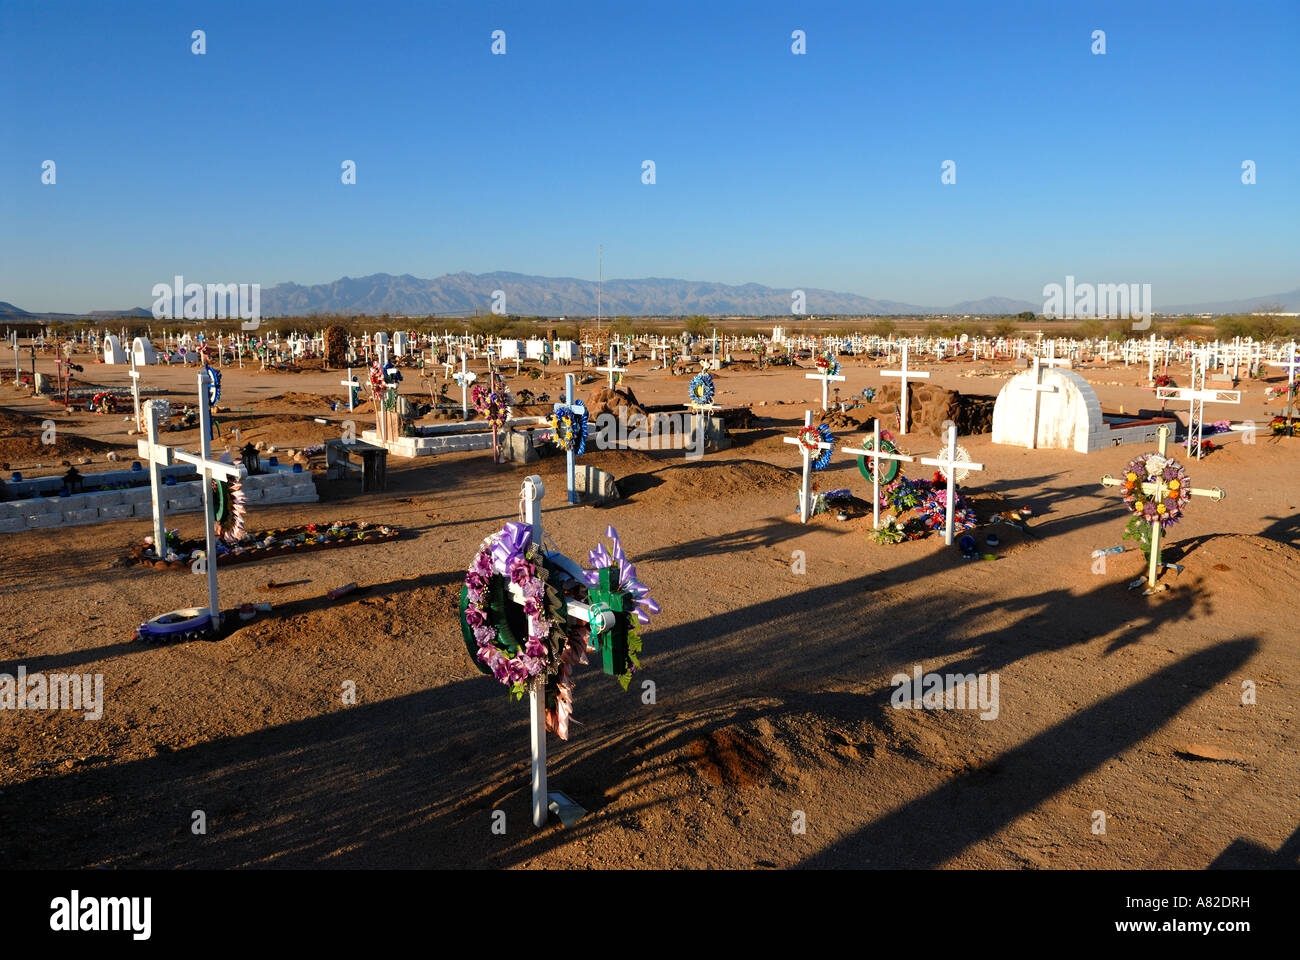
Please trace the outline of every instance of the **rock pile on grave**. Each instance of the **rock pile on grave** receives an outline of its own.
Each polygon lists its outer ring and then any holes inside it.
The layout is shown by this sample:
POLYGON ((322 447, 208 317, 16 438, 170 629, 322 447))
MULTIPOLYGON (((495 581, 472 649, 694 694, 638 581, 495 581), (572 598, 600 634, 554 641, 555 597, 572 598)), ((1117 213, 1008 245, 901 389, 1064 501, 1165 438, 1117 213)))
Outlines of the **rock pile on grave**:
MULTIPOLYGON (((995 398, 976 395, 966 395, 931 384, 909 382, 909 432, 942 436, 944 421, 953 421, 961 435, 988 433, 991 429, 995 398)), ((847 412, 847 417, 857 419, 860 424, 868 424, 872 417, 880 417, 882 422, 892 425, 897 423, 899 410, 900 388, 898 384, 885 384, 876 388, 874 399, 847 412)), ((848 398, 841 394, 841 399, 848 402, 848 398)))
POLYGON ((325 330, 325 362, 327 366, 340 368, 347 367, 347 331, 340 326, 332 325, 325 330))
POLYGON ((603 413, 609 413, 616 417, 620 415, 620 408, 625 408, 625 415, 639 414, 643 416, 647 413, 640 404, 630 387, 619 387, 612 390, 607 386, 601 385, 590 393, 586 402, 589 418, 592 422, 603 413))

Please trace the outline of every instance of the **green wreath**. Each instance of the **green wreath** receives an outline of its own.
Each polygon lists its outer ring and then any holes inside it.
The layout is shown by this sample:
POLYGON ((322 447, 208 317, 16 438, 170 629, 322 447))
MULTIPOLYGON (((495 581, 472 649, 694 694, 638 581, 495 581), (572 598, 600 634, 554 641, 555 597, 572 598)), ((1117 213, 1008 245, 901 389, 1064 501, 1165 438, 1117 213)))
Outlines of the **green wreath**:
MULTIPOLYGON (((879 479, 879 483, 886 484, 893 482, 899 474, 901 467, 901 461, 891 459, 879 479)), ((857 456, 858 466, 863 477, 868 480, 873 480, 872 463, 878 462, 867 456, 857 456)), ((893 443, 882 437, 880 450, 885 453, 898 454, 899 450, 893 443)), ((874 450, 874 439, 868 436, 863 443, 863 449, 874 450)))

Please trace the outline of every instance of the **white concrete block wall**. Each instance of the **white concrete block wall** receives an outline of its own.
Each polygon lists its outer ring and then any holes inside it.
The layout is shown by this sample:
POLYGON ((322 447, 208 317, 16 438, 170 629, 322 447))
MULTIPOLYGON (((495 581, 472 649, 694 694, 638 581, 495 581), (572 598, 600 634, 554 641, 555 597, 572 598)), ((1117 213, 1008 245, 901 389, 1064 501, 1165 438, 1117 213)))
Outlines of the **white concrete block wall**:
MULTIPOLYGON (((54 497, 0 502, 0 534, 134 518, 152 518, 152 497, 150 487, 141 487, 118 491, 104 491, 63 498, 54 497)), ((243 486, 251 504, 268 502, 281 503, 317 502, 319 498, 311 472, 283 473, 243 478, 243 486)), ((193 481, 164 488, 168 514, 200 512, 203 508, 201 481, 193 481)))

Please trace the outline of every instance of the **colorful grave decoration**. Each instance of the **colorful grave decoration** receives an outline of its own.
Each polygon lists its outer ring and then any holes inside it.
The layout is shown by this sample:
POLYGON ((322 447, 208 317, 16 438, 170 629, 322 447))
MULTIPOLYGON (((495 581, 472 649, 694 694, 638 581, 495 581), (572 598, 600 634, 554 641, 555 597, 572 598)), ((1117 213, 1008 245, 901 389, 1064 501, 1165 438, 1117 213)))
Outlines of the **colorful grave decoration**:
POLYGON ((556 446, 561 450, 579 455, 584 454, 588 423, 588 416, 585 406, 579 402, 569 404, 557 404, 550 420, 556 446))
MULTIPOLYGON (((874 467, 875 459, 867 455, 857 456, 859 471, 865 479, 884 484, 892 483, 899 475, 901 468, 901 461, 894 459, 887 460, 887 465, 881 469, 879 477, 876 477, 874 467)), ((879 450, 886 454, 898 454, 903 453, 895 442, 895 438, 889 431, 882 429, 880 435, 879 450)), ((873 451, 877 449, 873 436, 867 436, 862 445, 865 451, 873 451)))
POLYGON ((116 413, 118 406, 118 399, 114 394, 108 391, 104 391, 96 394, 92 397, 91 406, 91 410, 98 414, 109 414, 116 413))
MULTIPOLYGON (((1164 565, 1161 560, 1160 543, 1162 533, 1183 516, 1185 506, 1193 496, 1205 496, 1221 501, 1226 495, 1221 488, 1193 489, 1184 467, 1166 451, 1171 430, 1162 424, 1158 432, 1158 451, 1137 457, 1130 462, 1121 478, 1102 477, 1102 486, 1119 486, 1131 513, 1124 537, 1137 540, 1148 559, 1147 585, 1149 593, 1154 591, 1159 570, 1164 565)), ((1143 583, 1140 578, 1129 585, 1131 589, 1143 583)))
MULTIPOLYGON (((217 544, 217 555, 222 566, 292 554, 393 540, 400 536, 399 528, 385 524, 375 524, 365 521, 336 520, 332 522, 243 532, 237 540, 220 539, 217 544)), ((167 530, 165 536, 167 546, 162 560, 153 551, 153 536, 146 537, 142 543, 130 551, 128 559, 157 569, 190 570, 192 563, 204 553, 205 543, 202 538, 182 539, 177 530, 167 530)))
POLYGON ((213 490, 213 516, 214 532, 219 539, 227 544, 237 544, 244 536, 247 499, 239 479, 212 478, 211 482, 213 490))
POLYGON ((814 363, 819 372, 827 376, 837 376, 840 372, 840 363, 829 353, 815 357, 814 363))
POLYGON ((215 368, 209 365, 205 365, 204 369, 208 376, 208 403, 210 407, 215 407, 221 397, 221 373, 215 368))
POLYGON ((606 529, 613 549, 599 545, 589 553, 590 569, 582 570, 562 555, 544 552, 533 540, 530 524, 512 521, 482 542, 466 575, 459 608, 463 642, 479 670, 505 685, 514 699, 522 699, 534 681, 554 680, 546 686, 546 729, 567 740, 573 705, 573 667, 587 661, 587 653, 599 653, 602 671, 617 678, 625 690, 640 664, 641 641, 637 627, 660 609, 630 563, 613 526, 606 529))
POLYGON ((705 372, 694 375, 689 384, 689 391, 692 404, 704 406, 712 405, 715 394, 715 387, 712 374, 705 372))
POLYGON ((1167 458, 1155 453, 1147 453, 1135 458, 1127 466, 1120 485, 1125 501, 1132 513, 1123 539, 1134 539, 1140 546, 1145 556, 1150 554, 1152 524, 1157 522, 1163 532, 1182 518, 1185 506, 1190 500, 1190 485, 1185 469, 1173 458, 1167 458), (1158 478, 1162 483, 1152 485, 1158 478))
POLYGON ((497 374, 493 373, 489 375, 489 386, 475 384, 470 391, 470 399, 479 415, 494 429, 498 430, 504 427, 510 416, 513 399, 497 374))
POLYGON ((798 439, 800 446, 808 450, 811 456, 810 465, 812 470, 819 471, 826 469, 830 462, 833 450, 834 438, 828 425, 823 423, 812 425, 806 425, 800 428, 798 435, 798 439))
MULTIPOLYGON (((890 544, 926 538, 931 533, 944 533, 946 528, 947 504, 946 478, 937 470, 931 480, 911 479, 901 475, 880 489, 879 507, 890 511, 871 535, 875 543, 890 544)), ((963 494, 955 491, 953 509, 953 528, 957 533, 974 529, 979 523, 974 508, 963 494)))

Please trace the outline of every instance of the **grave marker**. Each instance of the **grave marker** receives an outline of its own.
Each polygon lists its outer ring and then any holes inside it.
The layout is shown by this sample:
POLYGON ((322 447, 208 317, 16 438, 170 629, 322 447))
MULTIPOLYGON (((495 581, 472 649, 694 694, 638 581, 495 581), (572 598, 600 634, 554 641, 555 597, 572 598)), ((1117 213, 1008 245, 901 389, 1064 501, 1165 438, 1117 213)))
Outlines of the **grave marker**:
POLYGON ((896 371, 881 371, 882 376, 893 377, 899 377, 901 385, 900 396, 900 420, 899 429, 900 435, 906 435, 908 423, 908 379, 927 379, 931 376, 929 372, 919 372, 908 369, 908 344, 905 340, 902 345, 902 354, 901 369, 896 371))
POLYGON ((972 462, 967 459, 958 459, 958 449, 956 445, 956 436, 957 430, 955 424, 949 423, 947 427, 945 449, 939 452, 946 453, 946 457, 921 458, 920 463, 939 468, 947 482, 946 494, 945 545, 951 545, 953 541, 953 518, 955 503, 955 493, 956 473, 958 469, 983 471, 985 465, 972 462))

